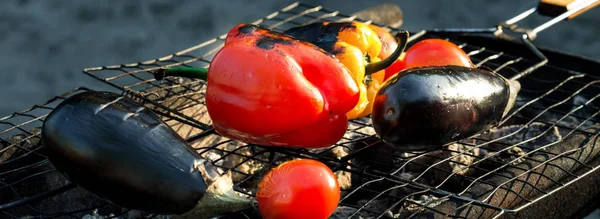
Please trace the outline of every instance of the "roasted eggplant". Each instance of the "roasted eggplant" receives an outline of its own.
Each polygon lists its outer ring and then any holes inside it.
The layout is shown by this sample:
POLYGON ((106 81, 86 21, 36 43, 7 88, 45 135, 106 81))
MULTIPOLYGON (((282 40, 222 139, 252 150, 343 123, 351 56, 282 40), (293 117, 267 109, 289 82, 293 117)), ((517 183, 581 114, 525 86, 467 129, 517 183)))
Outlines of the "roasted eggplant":
POLYGON ((198 155, 189 144, 150 110, 128 98, 109 92, 86 91, 70 97, 62 102, 46 117, 42 129, 42 139, 49 159, 53 165, 71 181, 103 199, 121 207, 159 214, 190 215, 200 218, 251 206, 251 201, 234 193, 229 175, 221 175, 211 163, 198 155))
POLYGON ((377 134, 384 143, 391 145, 398 151, 423 151, 434 150, 459 140, 473 136, 498 124, 514 105, 517 94, 520 90, 520 85, 518 81, 510 81, 501 75, 486 69, 457 66, 440 66, 436 67, 419 67, 407 69, 386 81, 376 95, 372 111, 372 124, 377 134))

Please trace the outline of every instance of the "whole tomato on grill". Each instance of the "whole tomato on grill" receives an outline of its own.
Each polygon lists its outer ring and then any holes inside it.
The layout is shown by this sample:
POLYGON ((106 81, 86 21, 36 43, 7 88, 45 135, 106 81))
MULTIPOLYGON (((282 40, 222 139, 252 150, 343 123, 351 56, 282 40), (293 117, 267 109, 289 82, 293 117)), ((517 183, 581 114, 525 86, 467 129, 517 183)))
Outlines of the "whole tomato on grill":
POLYGON ((270 219, 277 219, 281 218, 292 219, 296 218, 301 219, 309 218, 312 219, 326 219, 334 212, 340 199, 340 188, 337 179, 331 170, 324 164, 318 161, 309 159, 299 159, 285 162, 271 170, 266 174, 258 185, 258 190, 256 196, 259 210, 263 218, 270 219))
POLYGON ((420 41, 409 48, 404 57, 404 68, 411 68, 425 66, 443 66, 452 65, 468 67, 474 67, 468 55, 459 47, 455 43, 440 39, 433 38, 420 41))
POLYGON ((383 80, 385 80, 399 72, 405 69, 427 66, 447 66, 451 65, 469 67, 474 67, 474 65, 467 54, 459 47, 453 43, 442 39, 430 38, 417 42, 412 46, 402 55, 398 61, 386 69, 386 73, 383 80))
POLYGON ((405 65, 404 58, 406 53, 403 53, 394 63, 385 70, 384 81, 400 72, 401 71, 405 69, 405 65))

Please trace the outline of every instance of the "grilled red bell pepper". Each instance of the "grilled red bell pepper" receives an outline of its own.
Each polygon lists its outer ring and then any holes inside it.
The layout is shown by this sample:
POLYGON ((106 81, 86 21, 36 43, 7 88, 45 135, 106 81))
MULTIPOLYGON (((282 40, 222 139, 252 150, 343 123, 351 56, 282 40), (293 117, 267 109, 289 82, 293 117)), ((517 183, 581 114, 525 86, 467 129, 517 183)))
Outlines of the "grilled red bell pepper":
POLYGON ((196 68, 179 68, 163 69, 155 73, 156 80, 166 76, 179 76, 191 78, 207 79, 207 88, 205 97, 207 110, 216 132, 224 136, 249 143, 270 146, 296 146, 310 148, 331 146, 341 139, 345 132, 348 124, 346 115, 358 102, 360 93, 358 85, 347 68, 331 54, 310 43, 251 24, 241 24, 230 30, 226 37, 224 47, 216 53, 208 69, 196 68))

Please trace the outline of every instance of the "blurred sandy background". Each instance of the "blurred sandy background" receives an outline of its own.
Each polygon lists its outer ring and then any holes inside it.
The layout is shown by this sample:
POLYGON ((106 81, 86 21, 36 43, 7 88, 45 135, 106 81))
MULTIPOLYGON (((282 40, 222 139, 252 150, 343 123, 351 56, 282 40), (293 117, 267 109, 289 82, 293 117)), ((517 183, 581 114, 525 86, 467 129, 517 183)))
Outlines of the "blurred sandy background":
MULTIPOLYGON (((33 105, 78 86, 85 86, 103 89, 108 88, 80 72, 83 68, 88 67, 145 61, 183 49, 224 33, 238 23, 254 21, 294 2, 290 0, 276 1, 251 1, 235 0, 214 2, 205 0, 188 1, 178 0, 130 0, 126 1, 112 0, 95 1, 49 0, 6 0, 0 2, 0 96, 4 104, 0 105, 0 117, 33 105)), ((381 0, 357 1, 330 0, 319 3, 326 8, 336 10, 349 15, 367 7, 383 3, 396 3, 403 8, 405 18, 403 29, 416 30, 438 27, 489 27, 507 19, 535 5, 537 1, 527 0, 512 0, 494 1, 490 0, 432 1, 385 1, 381 0)), ((595 9, 569 22, 564 22, 540 34, 535 43, 542 45, 600 59, 600 39, 598 35, 600 28, 600 9, 595 9)), ((548 19, 538 17, 525 21, 523 25, 535 25, 548 19)), ((309 4, 320 4, 315 0, 305 0, 309 4)))

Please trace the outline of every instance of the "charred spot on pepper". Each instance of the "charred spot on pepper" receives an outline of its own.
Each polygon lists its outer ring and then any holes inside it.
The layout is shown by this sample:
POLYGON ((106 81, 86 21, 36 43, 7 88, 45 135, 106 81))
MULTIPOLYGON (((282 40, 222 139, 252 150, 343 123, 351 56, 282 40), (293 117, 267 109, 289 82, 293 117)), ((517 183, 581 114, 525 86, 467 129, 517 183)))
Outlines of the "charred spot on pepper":
POLYGON ((307 41, 314 44, 323 49, 331 53, 336 54, 344 51, 336 51, 335 44, 338 40, 338 33, 348 29, 357 29, 353 22, 337 22, 333 23, 327 22, 320 22, 318 23, 313 23, 288 29, 284 33, 292 36, 295 38, 307 41))
POLYGON ((249 34, 260 28, 256 25, 250 24, 246 24, 242 26, 238 29, 238 32, 241 34, 249 34))
POLYGON ((250 24, 244 24, 238 28, 238 32, 237 32, 236 36, 247 35, 257 32, 261 34, 269 33, 270 34, 275 33, 277 32, 273 32, 268 28, 260 25, 250 24))
POLYGON ((337 55, 345 52, 346 48, 346 47, 339 46, 335 46, 335 42, 327 42, 322 45, 318 44, 316 44, 316 45, 324 50, 329 51, 329 53, 334 54, 332 55, 337 55))
POLYGON ((291 28, 285 31, 284 33, 296 36, 301 36, 309 41, 337 40, 337 34, 340 32, 351 29, 356 29, 356 25, 352 22, 336 22, 332 23, 328 22, 320 22, 318 23, 313 23, 296 27, 291 28))
POLYGON ((268 50, 273 49, 275 45, 279 44, 284 45, 291 45, 293 41, 293 39, 289 37, 275 34, 271 36, 261 36, 256 42, 256 46, 260 48, 268 50))
POLYGON ((261 38, 256 42, 256 46, 263 49, 269 50, 274 48, 275 44, 275 43, 267 39, 261 38))

